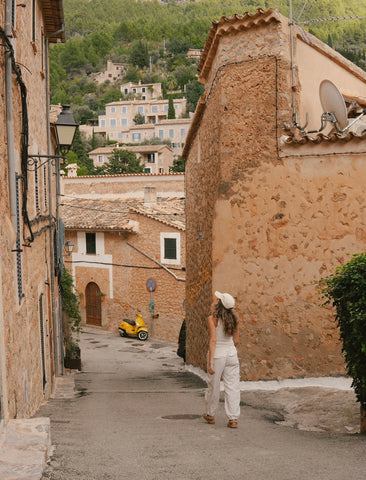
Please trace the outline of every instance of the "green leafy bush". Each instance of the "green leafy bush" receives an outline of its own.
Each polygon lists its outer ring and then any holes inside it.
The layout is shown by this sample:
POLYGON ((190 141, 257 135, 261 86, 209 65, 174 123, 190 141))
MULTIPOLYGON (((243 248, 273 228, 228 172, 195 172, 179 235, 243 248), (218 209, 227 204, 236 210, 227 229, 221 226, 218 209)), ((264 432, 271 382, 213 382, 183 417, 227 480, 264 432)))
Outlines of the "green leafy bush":
POLYGON ((81 322, 81 316, 79 307, 80 303, 77 295, 74 290, 72 275, 64 268, 62 272, 60 287, 62 303, 63 317, 63 336, 65 351, 65 357, 73 358, 78 350, 78 338, 73 337, 73 333, 78 334, 81 330, 80 324, 81 322))
POLYGON ((342 349, 344 353, 347 367, 348 374, 353 378, 352 386, 354 389, 362 410, 366 410, 366 253, 353 255, 352 260, 338 268, 334 274, 320 281, 321 293, 325 305, 333 305, 336 309, 336 320, 340 329, 340 334, 343 344, 342 349))

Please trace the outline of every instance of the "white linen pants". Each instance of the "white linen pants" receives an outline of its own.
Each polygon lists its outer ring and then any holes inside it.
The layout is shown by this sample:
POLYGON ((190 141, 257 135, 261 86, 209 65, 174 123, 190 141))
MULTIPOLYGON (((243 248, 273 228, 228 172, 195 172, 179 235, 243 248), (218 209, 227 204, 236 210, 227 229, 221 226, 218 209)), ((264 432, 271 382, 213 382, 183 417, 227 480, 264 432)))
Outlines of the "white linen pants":
POLYGON ((219 403, 220 395, 220 381, 222 377, 224 385, 225 401, 225 411, 228 419, 238 419, 240 415, 240 382, 239 363, 237 354, 213 359, 213 365, 214 375, 208 374, 207 382, 208 386, 205 397, 206 401, 206 415, 214 416, 219 403))

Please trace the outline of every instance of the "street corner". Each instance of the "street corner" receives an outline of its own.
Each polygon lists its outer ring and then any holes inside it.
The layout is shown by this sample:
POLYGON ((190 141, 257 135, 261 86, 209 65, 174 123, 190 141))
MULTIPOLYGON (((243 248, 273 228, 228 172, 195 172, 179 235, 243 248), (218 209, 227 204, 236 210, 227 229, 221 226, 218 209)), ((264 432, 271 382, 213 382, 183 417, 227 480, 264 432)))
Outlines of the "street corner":
POLYGON ((306 431, 325 432, 340 434, 356 434, 360 432, 360 407, 352 390, 347 391, 320 387, 304 387, 300 388, 285 388, 274 391, 244 391, 241 395, 241 405, 263 410, 265 418, 279 425, 306 431))

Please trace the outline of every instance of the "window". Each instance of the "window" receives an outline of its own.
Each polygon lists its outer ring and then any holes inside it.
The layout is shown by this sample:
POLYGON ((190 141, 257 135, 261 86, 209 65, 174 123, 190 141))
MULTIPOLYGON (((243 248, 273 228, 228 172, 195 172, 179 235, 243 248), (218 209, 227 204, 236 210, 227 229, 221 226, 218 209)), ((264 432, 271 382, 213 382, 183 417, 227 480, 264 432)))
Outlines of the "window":
POLYGON ((161 258, 161 262, 166 264, 175 265, 180 265, 180 233, 161 233, 160 236, 161 258))
POLYGON ((139 133, 133 133, 132 136, 132 141, 135 142, 141 141, 141 134, 139 133))
POLYGON ((146 88, 144 87, 142 87, 142 92, 145 93, 146 92, 146 88))
POLYGON ((99 163, 103 163, 103 156, 101 155, 99 155, 98 158, 99 163))
POLYGON ((96 254, 96 234, 94 233, 86 233, 86 254, 96 254))
MULTIPOLYGON (((126 87, 124 90, 124 94, 127 95, 128 94, 128 90, 126 87)), ((127 107, 122 107, 125 108, 127 107)))
POLYGON ((147 155, 148 163, 155 163, 155 154, 153 153, 151 153, 147 155))
POLYGON ((117 122, 116 119, 110 119, 110 127, 115 127, 117 126, 117 122))
POLYGON ((159 138, 162 139, 164 138, 164 131, 163 130, 159 130, 159 138))
POLYGON ((173 129, 169 129, 169 138, 174 138, 174 130, 173 129))
POLYGON ((127 118, 122 118, 121 121, 121 126, 127 126, 128 124, 127 118))
POLYGON ((174 104, 174 109, 177 109, 175 110, 179 109, 179 105, 178 104, 174 104))
POLYGON ((127 113, 127 106, 122 106, 122 113, 125 114, 127 113))
POLYGON ((144 107, 142 106, 138 106, 138 110, 137 108, 139 114, 144 114, 144 107))
POLYGON ((144 170, 144 173, 151 173, 151 169, 146 167, 144 170))
POLYGON ((121 132, 118 132, 118 139, 122 140, 123 137, 121 132))
POLYGON ((116 108, 115 107, 111 107, 111 113, 115 113, 116 112, 116 108))
POLYGON ((152 108, 152 112, 158 112, 158 105, 153 105, 152 108))
POLYGON ((164 105, 164 111, 167 112, 168 112, 169 108, 169 105, 164 105))
POLYGON ((180 131, 181 137, 184 137, 185 135, 185 129, 181 129, 180 131))
POLYGON ((102 119, 100 122, 101 127, 105 127, 106 125, 105 119, 102 119))

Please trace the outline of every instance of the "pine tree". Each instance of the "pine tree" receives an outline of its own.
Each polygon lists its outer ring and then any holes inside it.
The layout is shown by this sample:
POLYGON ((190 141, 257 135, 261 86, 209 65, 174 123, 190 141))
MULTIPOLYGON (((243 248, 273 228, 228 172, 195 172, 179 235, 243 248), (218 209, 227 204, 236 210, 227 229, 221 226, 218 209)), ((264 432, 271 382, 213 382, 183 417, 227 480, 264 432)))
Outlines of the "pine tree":
POLYGON ((174 105, 173 98, 170 94, 169 99, 168 117, 168 119, 175 119, 175 110, 174 105))

